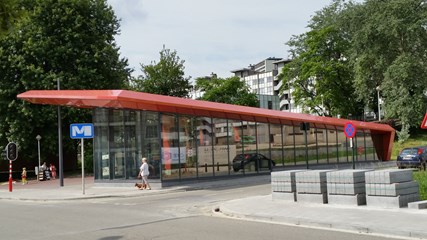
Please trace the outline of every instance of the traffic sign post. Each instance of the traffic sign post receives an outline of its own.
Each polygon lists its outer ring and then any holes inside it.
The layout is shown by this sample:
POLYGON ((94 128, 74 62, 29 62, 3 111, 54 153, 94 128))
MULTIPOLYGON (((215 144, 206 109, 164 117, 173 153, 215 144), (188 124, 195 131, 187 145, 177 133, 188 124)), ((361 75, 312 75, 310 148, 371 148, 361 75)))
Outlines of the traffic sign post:
POLYGON ((85 182, 84 175, 85 177, 84 170, 84 139, 87 138, 93 138, 94 136, 94 128, 92 123, 77 123, 75 124, 71 124, 70 127, 70 137, 73 139, 81 139, 81 158, 82 178, 82 193, 84 196, 85 192, 85 182))
POLYGON ((356 133, 356 129, 355 125, 351 122, 347 122, 344 126, 344 133, 347 138, 349 138, 350 142, 350 146, 352 150, 352 168, 355 169, 354 148, 353 141, 353 137, 354 137, 356 133))
POLYGON ((84 138, 81 138, 81 160, 82 176, 82 193, 84 196, 85 192, 85 182, 84 175, 85 177, 84 170, 84 138))

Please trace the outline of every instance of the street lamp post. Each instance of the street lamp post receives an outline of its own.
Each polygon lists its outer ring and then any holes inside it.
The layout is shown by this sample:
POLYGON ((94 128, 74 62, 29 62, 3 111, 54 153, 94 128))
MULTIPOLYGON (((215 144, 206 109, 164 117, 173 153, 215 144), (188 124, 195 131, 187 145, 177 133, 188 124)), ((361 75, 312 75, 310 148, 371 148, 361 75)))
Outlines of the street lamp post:
MULTIPOLYGON (((62 106, 58 105, 58 148, 59 166, 59 171, 60 187, 63 187, 64 185, 63 166, 63 158, 62 139, 62 126, 61 111, 61 107, 62 106)), ((58 77, 57 82, 57 89, 60 90, 60 80, 58 77)))
POLYGON ((376 88, 377 92, 378 106, 378 120, 381 121, 381 115, 380 100, 380 88, 378 85, 376 88))
POLYGON ((322 115, 325 116, 324 104, 323 95, 324 94, 321 94, 321 98, 322 110, 322 115))
POLYGON ((38 182, 39 180, 38 173, 40 170, 40 168, 39 170, 41 161, 40 154, 40 141, 42 137, 39 134, 38 136, 37 134, 36 139, 38 142, 38 165, 37 170, 38 172, 36 173, 37 179, 38 182))

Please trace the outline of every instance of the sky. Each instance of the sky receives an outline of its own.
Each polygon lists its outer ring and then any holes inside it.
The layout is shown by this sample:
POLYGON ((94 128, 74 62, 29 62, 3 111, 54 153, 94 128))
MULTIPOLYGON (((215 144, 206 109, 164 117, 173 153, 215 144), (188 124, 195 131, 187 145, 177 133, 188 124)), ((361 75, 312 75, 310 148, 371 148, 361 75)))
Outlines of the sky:
POLYGON ((221 78, 226 78, 233 75, 230 71, 247 67, 251 64, 256 64, 269 57, 289 58, 288 52, 289 48, 286 44, 293 35, 298 35, 308 31, 306 27, 312 16, 318 11, 330 4, 332 0, 203 0, 108 0, 120 22, 120 35, 115 36, 116 42, 120 49, 121 57, 128 58, 129 66, 135 70, 133 76, 142 75, 140 64, 148 65, 160 59, 160 52, 164 47, 176 52, 180 59, 185 61, 185 77, 191 76, 193 80, 198 77, 208 76, 214 73, 221 78))

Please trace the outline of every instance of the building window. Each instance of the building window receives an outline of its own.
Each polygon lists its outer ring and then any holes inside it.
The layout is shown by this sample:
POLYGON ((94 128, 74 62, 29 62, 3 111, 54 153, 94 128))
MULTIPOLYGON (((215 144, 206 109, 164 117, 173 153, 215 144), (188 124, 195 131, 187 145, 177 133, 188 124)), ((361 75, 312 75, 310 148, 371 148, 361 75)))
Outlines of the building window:
POLYGON ((268 101, 268 109, 273 109, 273 105, 272 101, 268 101))

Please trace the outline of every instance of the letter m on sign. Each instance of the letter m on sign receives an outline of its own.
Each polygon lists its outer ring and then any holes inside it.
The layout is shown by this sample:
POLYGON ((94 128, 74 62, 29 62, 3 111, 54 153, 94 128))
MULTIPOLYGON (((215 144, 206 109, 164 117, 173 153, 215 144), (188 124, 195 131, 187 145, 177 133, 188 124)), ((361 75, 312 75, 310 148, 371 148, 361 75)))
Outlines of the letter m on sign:
POLYGON ((75 124, 71 124, 70 127, 70 137, 73 139, 89 138, 93 138, 94 134, 94 129, 93 124, 89 123, 77 123, 75 124))

